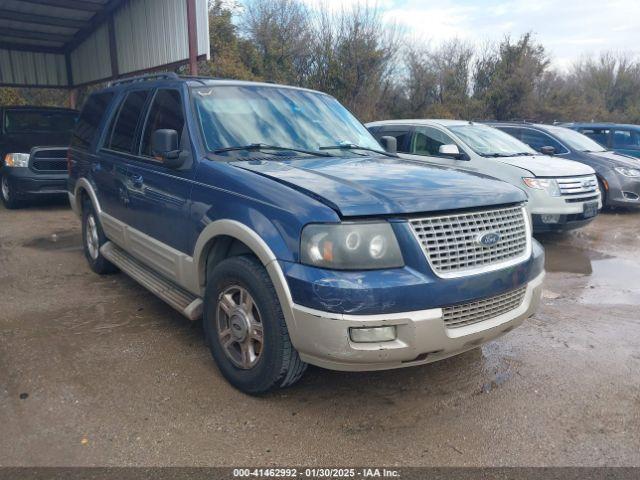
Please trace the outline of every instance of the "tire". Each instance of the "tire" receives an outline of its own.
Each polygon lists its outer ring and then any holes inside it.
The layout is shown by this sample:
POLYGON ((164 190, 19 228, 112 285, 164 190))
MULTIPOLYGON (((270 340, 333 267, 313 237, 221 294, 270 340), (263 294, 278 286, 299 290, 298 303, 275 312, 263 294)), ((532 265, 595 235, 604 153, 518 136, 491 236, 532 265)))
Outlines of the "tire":
POLYGON ((221 373, 229 383, 242 392, 254 395, 289 386, 298 381, 308 366, 301 360, 290 339, 282 310, 269 275, 261 263, 254 256, 238 256, 225 259, 208 272, 204 303, 204 328, 208 346, 221 373))
POLYGON ((0 195, 2 199, 4 206, 8 209, 15 209, 20 208, 24 203, 16 198, 16 193, 14 189, 8 179, 8 175, 2 175, 2 178, 0 180, 0 195))
POLYGON ((90 267, 94 272, 102 275, 113 273, 118 271, 117 267, 111 263, 104 257, 100 251, 100 247, 108 241, 104 234, 97 215, 90 201, 84 200, 82 210, 82 236, 84 253, 90 267))
POLYGON ((602 209, 600 210, 604 211, 608 209, 607 200, 607 190, 605 190, 604 184, 602 180, 598 178, 598 185, 601 193, 602 209))

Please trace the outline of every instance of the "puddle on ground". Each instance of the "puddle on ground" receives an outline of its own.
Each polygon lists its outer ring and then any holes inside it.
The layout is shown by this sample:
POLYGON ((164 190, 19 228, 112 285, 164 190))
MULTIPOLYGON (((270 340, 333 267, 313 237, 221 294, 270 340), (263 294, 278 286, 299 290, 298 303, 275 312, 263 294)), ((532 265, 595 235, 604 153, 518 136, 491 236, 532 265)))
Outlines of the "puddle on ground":
POLYGON ((584 275, 587 281, 584 286, 584 290, 578 297, 579 302, 585 304, 640 304, 640 265, 632 261, 615 257, 599 252, 577 248, 567 245, 550 243, 544 245, 546 254, 545 268, 549 272, 558 272, 584 275))
POLYGON ((82 250, 82 241, 81 234, 76 231, 60 231, 44 237, 36 237, 24 243, 23 246, 25 247, 48 251, 73 251, 82 250))

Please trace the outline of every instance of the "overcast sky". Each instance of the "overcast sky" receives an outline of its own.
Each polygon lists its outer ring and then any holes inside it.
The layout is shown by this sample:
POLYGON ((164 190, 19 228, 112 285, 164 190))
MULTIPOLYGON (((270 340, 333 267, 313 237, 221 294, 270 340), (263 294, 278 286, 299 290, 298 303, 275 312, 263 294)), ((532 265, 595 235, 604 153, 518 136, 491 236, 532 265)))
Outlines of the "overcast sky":
MULTIPOLYGON (((396 22, 407 30, 409 35, 437 43, 443 40, 456 37, 474 42, 499 39, 508 34, 516 38, 527 31, 533 31, 538 39, 549 51, 555 65, 562 68, 585 55, 593 55, 605 50, 624 51, 636 55, 640 53, 640 0, 420 0, 376 0, 367 2, 369 6, 377 5, 384 13, 385 19, 396 22)), ((324 0, 330 5, 337 8, 358 2, 358 0, 324 0)))

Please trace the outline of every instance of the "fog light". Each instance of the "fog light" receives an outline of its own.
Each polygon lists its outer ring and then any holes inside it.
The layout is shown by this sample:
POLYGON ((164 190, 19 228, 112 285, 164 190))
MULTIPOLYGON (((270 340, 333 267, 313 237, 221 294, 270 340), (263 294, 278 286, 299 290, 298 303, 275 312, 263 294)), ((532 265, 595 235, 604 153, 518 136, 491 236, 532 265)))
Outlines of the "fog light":
POLYGON ((395 340, 396 336, 396 326, 385 326, 383 327, 351 328, 349 330, 350 337, 353 342, 360 343, 375 343, 395 340))
POLYGON ((543 223, 548 224, 555 224, 559 223, 560 219, 560 215, 541 215, 541 219, 543 223))

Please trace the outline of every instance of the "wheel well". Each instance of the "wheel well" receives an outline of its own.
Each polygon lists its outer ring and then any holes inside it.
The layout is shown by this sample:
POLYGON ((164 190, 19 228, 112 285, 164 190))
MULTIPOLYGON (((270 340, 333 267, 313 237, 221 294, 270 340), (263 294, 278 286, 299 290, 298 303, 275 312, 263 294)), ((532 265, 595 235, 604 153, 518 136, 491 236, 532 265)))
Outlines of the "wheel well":
POLYGON ((206 260, 204 272, 200 279, 202 284, 205 284, 206 280, 211 270, 222 261, 231 257, 245 255, 252 255, 257 257, 253 251, 244 243, 236 238, 226 235, 220 235, 210 240, 205 247, 203 252, 203 256, 206 260))

